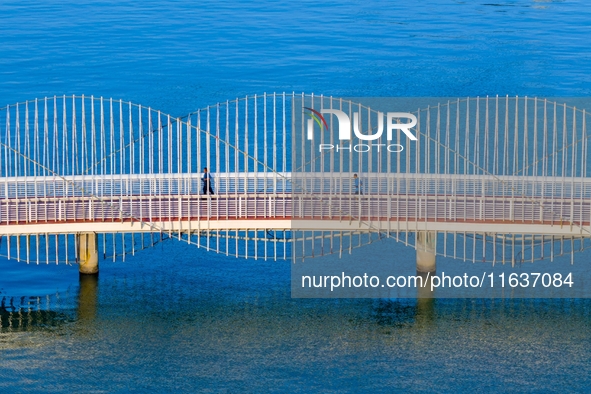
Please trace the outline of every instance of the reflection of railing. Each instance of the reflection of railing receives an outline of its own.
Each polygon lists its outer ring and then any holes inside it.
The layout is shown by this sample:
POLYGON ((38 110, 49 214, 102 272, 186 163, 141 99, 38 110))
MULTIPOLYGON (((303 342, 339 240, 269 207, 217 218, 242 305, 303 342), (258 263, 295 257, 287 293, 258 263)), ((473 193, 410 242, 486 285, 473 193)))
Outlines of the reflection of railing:
MULTIPOLYGON (((74 300, 67 294, 62 294, 48 295, 41 297, 20 297, 0 296, 0 332, 4 334, 12 332, 29 331, 37 329, 41 327, 45 328, 50 327, 58 327, 72 320, 73 316, 67 312, 73 305, 74 300), (62 312, 56 312, 52 310, 57 308, 62 312)), ((11 341, 5 341, 2 345, 9 348, 13 346, 17 348, 18 344, 11 344, 11 341)))

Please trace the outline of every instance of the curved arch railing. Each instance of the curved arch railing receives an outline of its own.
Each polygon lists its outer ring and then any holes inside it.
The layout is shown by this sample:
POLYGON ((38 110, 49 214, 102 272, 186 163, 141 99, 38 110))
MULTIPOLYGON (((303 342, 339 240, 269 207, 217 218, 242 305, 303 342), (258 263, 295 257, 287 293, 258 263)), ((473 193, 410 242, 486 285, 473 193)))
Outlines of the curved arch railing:
MULTIPOLYGON (((132 230, 102 235, 103 255, 112 257, 133 253, 168 238, 182 240, 227 255, 263 258, 289 258, 293 248, 314 255, 346 251, 381 238, 389 238, 416 247, 417 223, 505 223, 507 231, 475 229, 437 231, 437 254, 473 261, 511 262, 547 258, 585 248, 589 234, 591 183, 588 179, 586 111, 542 99, 522 97, 471 98, 448 100, 412 110, 412 104, 389 100, 359 102, 324 96, 297 94, 262 94, 216 104, 179 118, 128 102, 84 96, 59 96, 10 105, 0 110, 0 218, 3 227, 40 222, 122 221, 151 228, 149 234, 137 234, 132 230), (228 219, 313 219, 358 222, 357 229, 335 230, 308 228, 175 229, 170 223, 185 218, 204 222, 228 219), (415 141, 410 141, 398 127, 387 142, 403 148, 399 153, 371 145, 358 135, 372 136, 379 132, 380 113, 407 111, 416 116, 415 141), (576 228, 568 234, 530 234, 511 231, 511 223, 576 228), (338 119, 325 110, 339 110, 358 125, 350 140, 339 140, 338 119), (202 168, 207 167, 214 175, 215 198, 202 199, 202 168), (310 124, 310 109, 326 114, 323 122, 310 124), (352 173, 360 173, 362 196, 358 195, 352 173), (352 234, 362 234, 363 240, 351 242, 352 234), (308 247, 293 247, 293 242, 309 243, 308 247), (322 246, 330 238, 330 249, 322 246)), ((7 255, 28 261, 76 260, 75 237, 63 233, 17 234, 2 241, 7 255)))

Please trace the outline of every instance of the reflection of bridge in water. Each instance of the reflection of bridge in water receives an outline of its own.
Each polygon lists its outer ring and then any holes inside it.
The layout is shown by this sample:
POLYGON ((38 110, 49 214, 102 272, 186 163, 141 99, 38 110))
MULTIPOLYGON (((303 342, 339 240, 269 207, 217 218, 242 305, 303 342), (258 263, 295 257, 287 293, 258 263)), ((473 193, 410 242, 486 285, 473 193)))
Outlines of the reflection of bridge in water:
POLYGON ((97 272, 99 255, 110 258, 131 253, 166 239, 178 239, 215 252, 244 257, 286 259, 341 252, 387 237, 417 248, 417 268, 424 271, 434 270, 436 254, 472 261, 510 262, 551 258, 585 248, 591 234, 591 180, 588 176, 586 111, 544 100, 523 98, 483 98, 448 101, 414 112, 419 121, 413 131, 419 140, 407 141, 405 135, 395 131, 391 142, 407 148, 402 152, 346 150, 354 142, 336 140, 338 123, 317 127, 310 136, 304 108, 339 109, 360 122, 355 135, 382 134, 381 113, 366 106, 328 97, 273 94, 222 103, 178 119, 136 104, 84 97, 55 97, 6 107, 0 112, 3 135, 0 151, 0 231, 4 256, 30 262, 80 262, 81 272, 97 272), (215 196, 202 195, 202 167, 208 167, 214 175, 215 196), (342 146, 342 150, 318 150, 318 143, 342 146), (358 194, 352 174, 360 174, 362 194, 358 194))

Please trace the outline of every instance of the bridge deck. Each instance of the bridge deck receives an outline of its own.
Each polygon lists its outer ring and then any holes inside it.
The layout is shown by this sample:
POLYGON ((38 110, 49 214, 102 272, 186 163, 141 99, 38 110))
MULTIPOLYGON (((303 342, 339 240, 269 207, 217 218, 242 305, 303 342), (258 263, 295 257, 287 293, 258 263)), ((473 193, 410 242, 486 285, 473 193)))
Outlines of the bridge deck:
POLYGON ((539 198, 516 198, 485 196, 389 195, 341 195, 335 194, 311 196, 284 194, 251 194, 214 195, 122 196, 99 199, 79 197, 16 198, 0 200, 0 234, 65 233, 91 231, 104 232, 157 231, 191 231, 201 229, 247 229, 251 228, 346 230, 381 231, 412 231, 423 230, 464 232, 462 231, 562 234, 588 234, 591 223, 591 201, 583 199, 539 198))

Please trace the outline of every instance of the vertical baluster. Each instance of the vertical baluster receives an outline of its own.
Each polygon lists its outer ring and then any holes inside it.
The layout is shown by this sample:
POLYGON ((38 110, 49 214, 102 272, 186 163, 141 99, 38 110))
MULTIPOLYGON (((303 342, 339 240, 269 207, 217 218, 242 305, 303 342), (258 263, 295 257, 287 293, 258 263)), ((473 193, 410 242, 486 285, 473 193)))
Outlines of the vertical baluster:
MULTIPOLYGON (((240 193, 239 182, 240 180, 238 176, 240 172, 240 136, 238 131, 239 129, 239 120, 240 118, 239 113, 239 109, 240 103, 237 97, 235 103, 235 110, 234 135, 234 139, 236 146, 234 150, 234 194, 238 195, 240 193)), ((240 200, 236 196, 234 199, 234 204, 238 204, 240 200)), ((236 205, 236 217, 238 213, 238 206, 236 205)), ((239 245, 236 243, 236 247, 239 245)))
POLYGON ((21 172, 20 158, 17 152, 22 152, 20 132, 20 113, 19 106, 20 105, 16 104, 15 111, 15 148, 14 152, 15 176, 19 176, 26 175, 26 170, 25 173, 21 172))
MULTIPOLYGON (((244 118, 244 131, 243 129, 244 137, 244 143, 243 141, 244 149, 244 165, 243 169, 244 185, 244 194, 248 193, 248 184, 249 162, 248 157, 249 153, 248 138, 249 131, 248 124, 248 95, 245 99, 244 118)), ((248 204, 245 195, 246 209, 246 214, 248 217, 248 204)))
MULTIPOLYGON (((128 101, 128 136, 129 140, 128 142, 129 154, 128 152, 129 170, 125 174, 134 174, 135 170, 135 163, 134 140, 135 140, 133 132, 133 122, 132 107, 132 103, 128 101)), ((170 117, 169 122, 170 124, 170 117)))
POLYGON ((99 100, 100 110, 100 121, 99 125, 100 141, 99 157, 100 163, 99 172, 102 176, 101 181, 102 188, 101 189, 101 197, 104 194, 105 180, 104 176, 106 175, 106 140, 105 136, 106 132, 105 124, 104 107, 104 100, 101 96, 99 100))

